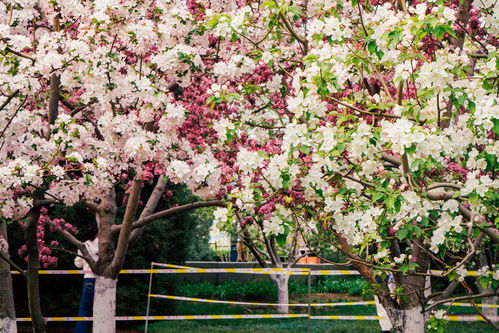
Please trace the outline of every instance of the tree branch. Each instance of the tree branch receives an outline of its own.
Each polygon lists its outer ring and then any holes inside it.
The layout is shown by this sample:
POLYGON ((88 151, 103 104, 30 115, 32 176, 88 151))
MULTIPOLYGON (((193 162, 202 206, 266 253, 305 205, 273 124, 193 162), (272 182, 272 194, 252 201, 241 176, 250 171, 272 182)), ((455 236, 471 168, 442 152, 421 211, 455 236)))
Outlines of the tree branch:
POLYGON ((61 236, 70 244, 76 247, 82 253, 81 257, 86 260, 88 264, 92 271, 94 271, 96 264, 92 257, 88 251, 84 243, 80 241, 73 235, 67 231, 63 229, 57 229, 57 233, 61 236))
POLYGON ((1 259, 7 262, 8 264, 22 275, 25 280, 26 278, 26 276, 25 271, 12 261, 11 259, 6 256, 1 252, 0 253, 0 259, 1 259))
POLYGON ((139 179, 135 178, 132 185, 125 212, 121 226, 117 245, 114 257, 110 266, 110 270, 113 275, 118 273, 124 261, 128 247, 130 237, 132 230, 133 223, 135 216, 142 187, 143 181, 139 179))
POLYGON ((23 58, 28 59, 32 61, 32 63, 35 63, 35 59, 31 57, 20 52, 14 50, 8 47, 5 49, 6 51, 23 58))
MULTIPOLYGON (((0 134, 0 138, 3 137, 3 136, 17 114, 27 101, 27 97, 26 96, 20 105, 19 105, 13 115, 9 119, 7 123, 0 134)), ((2 145, 3 147, 3 142, 2 145)))
POLYGON ((20 90, 15 90, 12 94, 8 96, 6 100, 0 105, 0 111, 4 109, 10 102, 10 101, 18 95, 19 91, 20 90))
POLYGON ((88 208, 97 213, 100 211, 99 205, 89 200, 84 199, 79 202, 80 203, 84 205, 88 208))
POLYGON ((399 166, 401 165, 401 160, 398 158, 393 156, 386 153, 382 153, 382 154, 381 158, 385 161, 390 163, 398 167, 399 166))
POLYGON ((291 25, 290 23, 284 14, 285 13, 279 12, 279 16, 284 24, 289 33, 301 44, 303 45, 304 49, 303 51, 305 55, 308 54, 308 41, 304 38, 298 35, 291 25))
MULTIPOLYGON (((490 227, 482 227, 478 226, 478 228, 496 244, 499 244, 499 232, 495 226, 491 223, 487 221, 483 222, 484 223, 490 227)), ((462 214, 469 220, 471 221, 472 219, 472 214, 470 210, 469 210, 461 204, 459 204, 459 209, 462 214)))
MULTIPOLYGON (((166 187, 167 181, 166 177, 160 175, 156 184, 146 204, 139 217, 139 220, 148 216, 152 214, 156 208, 166 187)), ((139 228, 135 228, 132 232, 130 239, 130 243, 131 245, 135 243, 142 233, 144 229, 144 226, 139 228)))
POLYGON ((243 242, 248 248, 250 250, 257 261, 262 268, 266 268, 267 266, 265 260, 263 260, 260 254, 255 245, 249 236, 247 232, 244 232, 242 237, 241 238, 243 242))
POLYGON ((485 293, 472 295, 453 297, 454 298, 449 298, 437 301, 433 303, 427 308, 423 312, 428 312, 442 304, 449 302, 453 302, 463 300, 478 298, 485 297, 498 296, 499 294, 498 292, 491 292, 489 293, 485 293))
POLYGON ((391 114, 379 113, 372 112, 363 110, 359 108, 344 102, 334 97, 330 97, 330 99, 339 104, 359 113, 372 116, 376 116, 390 118, 400 119, 402 117, 395 115, 391 114))
POLYGON ((429 185, 427 188, 427 190, 432 190, 438 188, 444 187, 451 188, 458 190, 460 190, 462 187, 458 185, 450 183, 436 183, 429 185))
MULTIPOLYGON (((132 230, 146 225, 156 220, 164 218, 187 211, 203 207, 210 207, 212 206, 225 207, 228 205, 222 201, 201 201, 187 204, 180 206, 175 207, 164 210, 140 219, 136 221, 132 224, 132 230)), ((113 233, 120 231, 122 225, 114 225, 113 228, 113 233)))
POLYGON ((51 125, 55 124, 55 121, 58 115, 58 105, 60 97, 59 84, 60 86, 60 78, 57 74, 52 74, 50 78, 50 90, 49 105, 48 116, 49 124, 51 125))

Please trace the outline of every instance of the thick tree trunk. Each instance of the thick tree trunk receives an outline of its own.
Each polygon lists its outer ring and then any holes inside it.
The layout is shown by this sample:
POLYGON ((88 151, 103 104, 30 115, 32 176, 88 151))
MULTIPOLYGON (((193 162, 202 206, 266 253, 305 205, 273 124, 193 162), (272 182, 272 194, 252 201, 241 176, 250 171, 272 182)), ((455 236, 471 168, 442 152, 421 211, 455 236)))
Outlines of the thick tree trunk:
MULTIPOLYGON (((499 321, 499 317, 497 314, 497 308, 495 307, 488 307, 484 306, 481 310, 484 316, 494 322, 498 322, 499 321)), ((496 306, 497 306, 498 302, 498 298, 499 297, 495 296, 493 297, 489 297, 483 298, 481 303, 485 305, 496 306)), ((490 289, 486 291, 491 291, 490 289)))
MULTIPOLYGON (((0 333, 17 333, 17 328, 13 293, 11 273, 10 272, 11 269, 9 264, 4 260, 0 259, 0 333)), ((7 241, 7 228, 5 220, 4 222, 0 222, 0 235, 4 237, 7 241)), ((7 251, 4 255, 8 257, 9 255, 7 251)))
POLYGON ((422 306, 419 305, 409 309, 398 309, 389 307, 385 307, 386 313, 387 311, 389 317, 392 324, 393 329, 395 333, 424 333, 425 329, 425 321, 422 306))
MULTIPOLYGON (((497 314, 497 308, 493 307, 487 307, 485 306, 480 309, 485 317, 492 321, 496 322, 499 321, 499 317, 497 314)), ((493 297, 489 297, 483 298, 482 299, 481 303, 485 305, 497 305, 498 301, 498 296, 493 297)), ((476 286, 480 293, 485 293, 494 291, 489 287, 484 289, 481 285, 477 279, 476 286)), ((480 267, 484 267, 484 266, 488 265, 487 258, 482 252, 479 257, 479 261, 480 267)), ((497 256, 489 252, 490 256, 489 258, 491 262, 497 262, 497 256)))
POLYGON ((278 302, 277 311, 280 313, 289 313, 289 292, 288 287, 289 275, 285 274, 281 274, 279 275, 271 275, 271 279, 276 283, 278 296, 278 302))
POLYGON ((93 312, 93 333, 114 333, 116 329, 115 319, 116 311, 116 293, 117 279, 112 279, 101 276, 96 276, 96 277, 93 312))
POLYGON ((39 253, 37 239, 37 227, 39 216, 39 208, 32 208, 28 214, 25 230, 25 240, 27 248, 28 258, 27 282, 28 300, 29 308, 33 326, 33 331, 36 333, 41 333, 45 332, 45 321, 42 314, 39 293, 39 253))

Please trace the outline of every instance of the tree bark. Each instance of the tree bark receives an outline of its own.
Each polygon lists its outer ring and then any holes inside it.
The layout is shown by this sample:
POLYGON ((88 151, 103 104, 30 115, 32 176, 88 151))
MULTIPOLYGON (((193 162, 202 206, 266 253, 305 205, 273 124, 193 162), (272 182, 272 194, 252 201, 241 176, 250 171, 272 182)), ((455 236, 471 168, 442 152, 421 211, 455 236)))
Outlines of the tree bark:
POLYGON ((112 277, 109 269, 113 260, 115 252, 114 237, 113 239, 112 228, 116 214, 116 198, 114 189, 111 189, 109 195, 102 200, 97 210, 99 247, 99 255, 94 271, 96 278, 94 293, 93 318, 93 332, 110 333, 115 333, 115 328, 116 289, 117 277, 112 277))
MULTIPOLYGON (((98 234, 99 242, 99 256, 96 264, 92 269, 96 276, 93 313, 94 318, 93 325, 93 332, 111 333, 115 332, 116 288, 117 279, 129 246, 133 229, 138 229, 155 220, 181 212, 208 206, 225 206, 225 202, 219 201, 197 202, 173 208, 144 217, 134 222, 135 215, 142 185, 142 180, 135 179, 131 190, 122 224, 116 226, 115 221, 117 208, 115 190, 111 189, 108 196, 102 199, 101 203, 96 208, 99 230, 98 234), (116 235, 119 239, 115 247, 116 235)), ((157 203, 154 197, 146 212, 152 211, 157 203)), ((66 237, 70 242, 72 237, 66 237)))
MULTIPOLYGON (((349 244, 344 237, 336 233, 335 235, 344 251, 354 260, 353 263, 360 274, 371 286, 378 285, 379 287, 376 293, 380 302, 383 306, 387 313, 395 333, 424 333, 425 323, 423 308, 425 285, 427 281, 424 275, 410 275, 404 276, 403 284, 406 286, 404 292, 406 295, 398 300, 392 297, 388 286, 383 283, 379 284, 376 281, 373 274, 372 268, 367 265, 362 263, 362 258, 356 254, 352 254, 349 244)), ((420 273, 425 273, 429 266, 429 258, 427 254, 419 248, 424 245, 421 239, 415 239, 412 248, 412 254, 418 264, 416 271, 420 273)), ((398 282, 399 286, 402 283, 398 282)))
MULTIPOLYGON (((138 220, 140 220, 148 216, 153 214, 161 198, 166 186, 167 182, 166 178, 160 175, 154 189, 149 198, 146 205, 140 215, 138 220)), ((141 235, 145 227, 145 226, 134 229, 130 237, 130 246, 133 246, 138 239, 141 235)))
MULTIPOLYGON (((0 259, 0 333, 17 333, 16 317, 13 293, 10 264, 4 260, 0 259)), ((7 241, 7 226, 5 221, 0 223, 0 235, 4 237, 7 241)), ((9 257, 8 251, 3 255, 9 257)))
POLYGON ((39 293, 39 253, 37 241, 37 228, 39 216, 40 215, 39 208, 32 208, 29 212, 27 216, 24 236, 27 248, 28 258, 27 281, 28 300, 29 308, 33 326, 33 331, 36 333, 41 333, 45 332, 45 321, 42 314, 39 293))
POLYGON ((394 332, 399 333, 424 333, 425 325, 425 321, 423 311, 423 307, 420 305, 416 305, 415 307, 404 309, 397 308, 389 306, 384 306, 392 324, 394 332))
POLYGON ((278 313, 282 313, 286 314, 289 313, 289 292, 288 287, 289 275, 285 274, 275 274, 277 275, 271 274, 271 279, 276 283, 277 289, 278 299, 277 303, 278 303, 277 309, 278 313))
POLYGON ((48 116, 49 124, 51 125, 55 124, 55 121, 58 115, 58 106, 60 95, 59 91, 60 81, 60 77, 56 74, 52 74, 50 78, 50 88, 49 105, 49 109, 48 116))
POLYGON ((110 190, 109 195, 103 199, 97 210, 98 228, 98 236, 99 240, 98 249, 98 258, 94 272, 97 275, 110 277, 109 272, 105 272, 111 264, 114 257, 115 249, 114 240, 112 232, 112 227, 114 226, 115 220, 114 222, 117 208, 114 188, 110 190))
MULTIPOLYGON (((484 316, 490 320, 494 322, 499 321, 499 318, 497 314, 497 308, 493 307, 482 307, 481 310, 484 316)), ((481 303, 485 305, 497 305, 499 297, 495 296, 489 297, 483 297, 481 303)), ((476 283, 478 291, 481 293, 494 292, 490 287, 483 288, 477 279, 476 283)), ((486 266, 488 264, 486 256, 482 253, 479 257, 479 261, 480 267, 486 266)), ((496 256, 492 255, 492 259, 494 263, 497 262, 496 256)))
POLYGON ((143 181, 137 178, 133 180, 133 184, 130 190, 130 195, 129 195, 125 212, 121 226, 117 244, 113 259, 110 265, 107 269, 111 278, 117 278, 123 264, 127 251, 132 230, 133 221, 135 220, 135 216, 142 187, 143 181))
POLYGON ((103 277, 97 275, 96 278, 93 311, 93 333, 112 333, 116 331, 116 323, 115 319, 116 311, 116 293, 117 279, 103 277))

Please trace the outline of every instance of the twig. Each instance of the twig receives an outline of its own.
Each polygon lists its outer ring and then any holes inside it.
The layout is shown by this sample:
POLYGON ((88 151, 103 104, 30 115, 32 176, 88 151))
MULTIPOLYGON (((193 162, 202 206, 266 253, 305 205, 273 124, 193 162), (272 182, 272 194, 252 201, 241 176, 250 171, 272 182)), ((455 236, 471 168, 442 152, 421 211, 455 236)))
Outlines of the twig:
MULTIPOLYGON (((4 128, 0 134, 0 139, 4 135, 7 129, 10 125, 13 120, 16 116, 17 114, 24 105, 27 100, 27 95, 24 100, 22 102, 18 107, 11 118, 8 121, 4 128)), ((3 147, 3 142, 2 145, 3 147)))
POLYGON ((437 301, 431 304, 428 308, 424 309, 424 312, 428 312, 442 304, 449 302, 453 302, 462 300, 478 298, 495 296, 499 295, 499 293, 495 292, 490 292, 492 293, 486 293, 471 295, 455 297, 437 301))
POLYGON ((285 15, 281 12, 280 11, 279 15, 289 33, 301 44, 303 45, 303 51, 305 55, 308 54, 308 41, 304 38, 298 35, 289 22, 285 15))
POLYGON ((0 253, 0 258, 7 262, 13 268, 17 271, 26 279, 26 276, 25 271, 16 264, 9 258, 6 256, 1 252, 0 253))
POLYGON ((0 111, 4 109, 10 102, 14 97, 16 97, 19 92, 19 90, 15 90, 12 94, 8 96, 6 100, 0 105, 0 111))
POLYGON ((36 60, 33 58, 20 52, 14 50, 8 47, 5 49, 6 51, 23 58, 28 59, 32 61, 32 63, 35 63, 36 60))
POLYGON ((357 112, 363 114, 374 116, 378 116, 382 117, 399 119, 402 117, 395 115, 391 114, 377 113, 363 110, 359 108, 344 102, 334 97, 330 97, 331 99, 332 100, 339 104, 351 109, 352 110, 357 112))

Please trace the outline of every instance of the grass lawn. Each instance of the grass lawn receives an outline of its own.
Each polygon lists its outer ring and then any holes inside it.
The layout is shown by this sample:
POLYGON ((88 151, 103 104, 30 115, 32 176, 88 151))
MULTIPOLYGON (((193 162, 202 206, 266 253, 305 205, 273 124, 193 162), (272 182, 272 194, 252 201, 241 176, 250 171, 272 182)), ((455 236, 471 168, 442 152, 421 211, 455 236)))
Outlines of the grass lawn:
MULTIPOLYGON (((265 332, 280 333, 300 333, 307 332, 307 319, 262 319, 252 320, 210 320, 158 322, 149 325, 149 332, 202 333, 229 332, 243 333, 244 332, 256 332, 261 333, 265 332)), ((332 332, 339 333, 346 332, 365 333, 379 332, 380 328, 377 322, 373 321, 352 321, 322 320, 313 320, 311 323, 312 332, 332 332)), ((445 332, 459 333, 470 332, 491 333, 496 331, 490 326, 484 323, 476 323, 450 322, 447 326, 445 332)))
MULTIPOLYGON (((254 319, 210 320, 168 321, 150 322, 148 332, 202 333, 229 332, 241 333, 246 332, 298 333, 307 332, 307 318, 291 318, 289 319, 254 319)), ((180 302, 177 308, 175 315, 200 314, 244 314, 277 313, 263 308, 233 306, 222 304, 207 304, 180 302)), ((379 332, 380 328, 377 321, 323 320, 311 320, 312 332, 333 332, 337 333, 346 332, 379 332)), ((345 306, 343 307, 313 309, 312 315, 377 315, 374 306, 345 306)), ((445 331, 454 333, 469 332, 491 333, 496 331, 486 323, 476 322, 450 322, 447 326, 445 331)), ((470 308, 455 307, 451 313, 474 313, 470 308)), ((303 313, 307 309, 292 308, 291 313, 303 313)))

